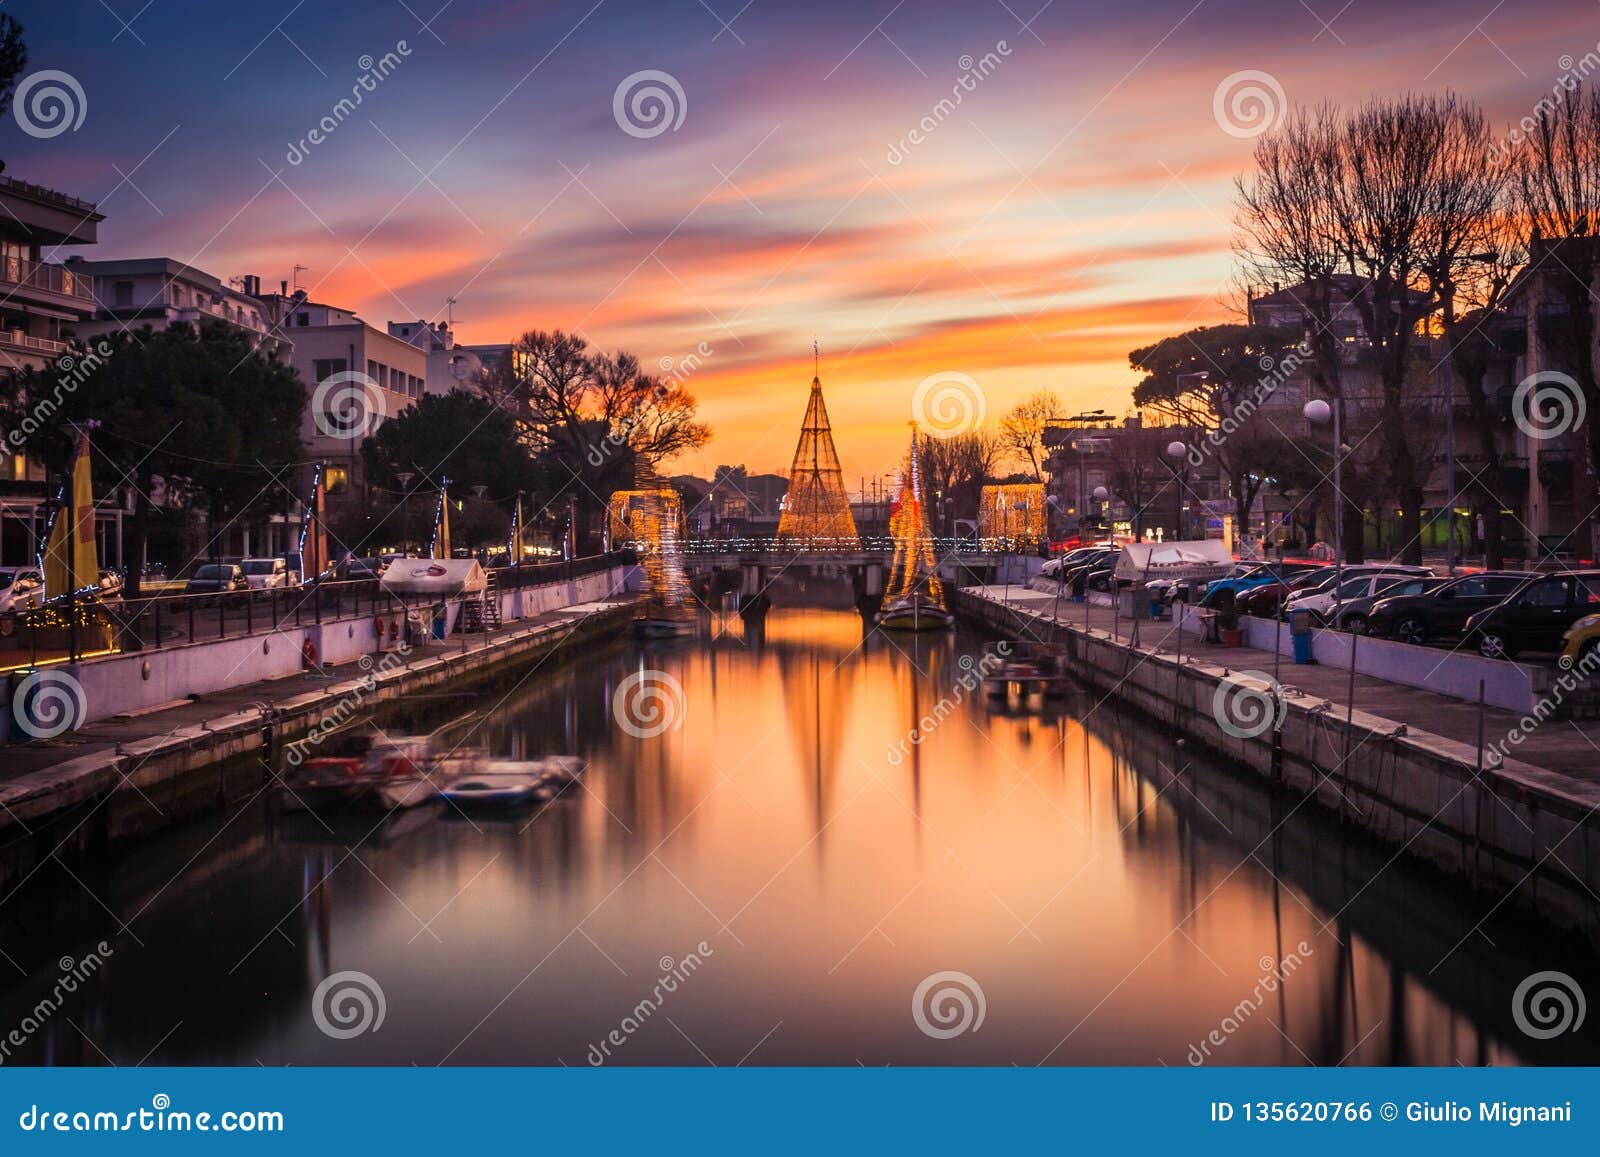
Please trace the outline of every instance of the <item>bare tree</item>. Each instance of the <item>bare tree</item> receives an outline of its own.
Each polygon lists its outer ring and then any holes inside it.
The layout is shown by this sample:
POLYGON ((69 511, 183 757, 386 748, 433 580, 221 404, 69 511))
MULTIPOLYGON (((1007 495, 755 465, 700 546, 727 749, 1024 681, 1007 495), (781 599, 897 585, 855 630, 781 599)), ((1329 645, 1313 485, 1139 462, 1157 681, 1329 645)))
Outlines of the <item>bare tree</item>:
POLYGON ((1515 154, 1516 212, 1528 224, 1530 260, 1552 289, 1564 311, 1540 318, 1540 337, 1578 384, 1589 417, 1584 435, 1574 431, 1573 506, 1578 522, 1574 546, 1581 557, 1594 557, 1596 549, 1596 470, 1600 465, 1600 382, 1595 363, 1596 329, 1592 289, 1600 264, 1600 250, 1592 230, 1600 226, 1600 90, 1579 86, 1553 108, 1541 109, 1538 123, 1515 154))
POLYGON ((529 331, 515 343, 510 355, 478 383, 484 393, 512 413, 530 447, 568 475, 583 527, 595 527, 611 492, 630 482, 636 458, 655 463, 684 450, 704 445, 710 438, 710 428, 696 419, 696 402, 682 385, 643 374, 636 357, 628 353, 590 353, 584 339, 558 331, 529 331))
MULTIPOLYGON (((1314 110, 1296 109, 1280 128, 1262 136, 1255 145, 1253 171, 1238 178, 1235 249, 1246 279, 1258 285, 1285 283, 1297 289, 1302 316, 1303 339, 1311 352, 1310 376, 1315 387, 1344 413, 1346 405, 1344 382, 1345 345, 1338 331, 1348 321, 1345 298, 1338 291, 1338 273, 1349 263, 1340 240, 1342 215, 1338 195, 1340 136, 1338 114, 1331 104, 1314 110)), ((1343 523, 1347 560, 1361 561, 1363 513, 1347 491, 1344 509, 1336 513, 1343 523)))
POLYGON ((1050 390, 1039 390, 1029 395, 1010 410, 1001 421, 1001 439, 1004 446, 1020 464, 1026 464, 1031 480, 1040 480, 1043 454, 1042 433, 1050 420, 1061 416, 1063 404, 1057 394, 1050 390))
POLYGON ((976 518, 981 487, 992 474, 1001 454, 1001 439, 991 431, 981 429, 945 438, 929 437, 922 440, 922 472, 929 488, 929 496, 940 510, 941 532, 949 533, 954 518, 976 518))

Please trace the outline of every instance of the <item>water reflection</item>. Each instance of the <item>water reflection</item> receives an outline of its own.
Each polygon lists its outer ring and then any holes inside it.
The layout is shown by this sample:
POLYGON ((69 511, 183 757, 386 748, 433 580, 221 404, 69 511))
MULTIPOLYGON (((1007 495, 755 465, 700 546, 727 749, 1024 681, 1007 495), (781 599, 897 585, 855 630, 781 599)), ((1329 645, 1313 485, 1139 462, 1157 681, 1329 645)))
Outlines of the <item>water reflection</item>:
MULTIPOLYGON (((356 819, 332 831, 251 807, 160 840, 150 853, 90 874, 45 867, 6 904, 0 943, 24 973, 0 1001, 0 1029, 24 1020, 56 982, 56 959, 104 937, 116 948, 106 968, 11 1050, 10 1063, 584 1063, 592 1045, 619 1030, 610 1063, 1191 1063, 1265 1064, 1594 1062, 1596 1030, 1535 1043, 1513 1027, 1510 994, 1529 972, 1562 968, 1600 993, 1592 956, 1546 931, 1494 918, 1476 927, 1490 903, 1471 900, 1283 797, 1180 746, 1145 720, 1087 695, 1020 710, 956 692, 984 640, 972 635, 865 640, 854 611, 816 606, 773 610, 759 630, 720 615, 702 640, 604 648, 474 698, 492 713, 482 735, 502 754, 580 753, 592 762, 588 776, 559 803, 527 816, 461 816, 432 805, 379 825, 356 819), (387 998, 383 1028, 345 1041, 328 1038, 312 1022, 311 993, 324 978, 347 969, 371 974, 387 998), (683 725, 649 740, 625 734, 609 717, 613 692, 640 667, 668 672, 684 689, 683 725), (910 1003, 919 981, 950 969, 981 985, 988 1013, 980 1031, 938 1040, 917 1029, 910 1003), (705 943, 703 966, 643 1012, 661 974, 705 943), (1282 983, 1262 984, 1290 957, 1297 963, 1282 983)), ((460 698, 411 704, 418 726, 460 712, 460 698)))

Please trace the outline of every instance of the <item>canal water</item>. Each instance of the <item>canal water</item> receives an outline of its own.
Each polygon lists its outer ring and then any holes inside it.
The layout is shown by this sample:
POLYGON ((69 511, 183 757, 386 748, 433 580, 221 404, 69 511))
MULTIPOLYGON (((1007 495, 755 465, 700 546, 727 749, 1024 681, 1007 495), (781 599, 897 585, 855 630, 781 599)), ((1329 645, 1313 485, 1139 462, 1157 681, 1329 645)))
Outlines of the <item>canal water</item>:
POLYGON ((965 689, 989 639, 966 631, 915 639, 867 637, 841 591, 791 589, 757 631, 733 615, 706 621, 700 640, 614 644, 523 672, 477 694, 406 703, 407 721, 422 730, 471 706, 489 713, 478 738, 505 755, 580 754, 590 762, 580 786, 535 813, 459 816, 432 805, 375 827, 370 817, 333 827, 276 816, 261 803, 187 824, 126 860, 89 869, 47 864, 0 905, 0 1036, 5 1064, 1130 1064, 1491 1064, 1600 1062, 1595 1022, 1546 1040, 1523 1033, 1512 1000, 1525 977, 1556 970, 1600 996, 1594 957, 1568 939, 1440 880, 1118 707, 1082 691, 1045 703, 996 702, 965 689))

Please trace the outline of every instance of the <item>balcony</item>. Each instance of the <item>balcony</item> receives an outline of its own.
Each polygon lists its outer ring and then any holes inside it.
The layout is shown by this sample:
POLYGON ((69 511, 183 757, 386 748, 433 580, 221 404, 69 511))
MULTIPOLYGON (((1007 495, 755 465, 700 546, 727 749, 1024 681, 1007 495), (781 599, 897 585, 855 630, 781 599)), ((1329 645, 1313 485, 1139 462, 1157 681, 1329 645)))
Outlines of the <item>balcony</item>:
POLYGON ((0 330, 0 348, 28 353, 35 353, 54 357, 66 351, 69 343, 58 340, 28 335, 20 331, 10 331, 0 330))
POLYGON ((22 290, 33 290, 47 299, 54 299, 57 304, 65 304, 85 314, 94 312, 95 306, 92 278, 72 271, 61 265, 33 261, 15 257, 0 258, 0 285, 15 286, 22 290))

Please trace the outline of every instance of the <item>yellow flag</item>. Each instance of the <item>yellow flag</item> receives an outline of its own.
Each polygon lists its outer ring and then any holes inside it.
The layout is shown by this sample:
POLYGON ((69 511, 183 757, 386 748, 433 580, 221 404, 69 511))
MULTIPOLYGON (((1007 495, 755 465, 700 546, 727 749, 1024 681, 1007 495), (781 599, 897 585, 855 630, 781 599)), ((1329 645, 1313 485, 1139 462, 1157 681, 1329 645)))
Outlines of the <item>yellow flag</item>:
POLYGON ((88 439, 80 433, 66 503, 57 511, 46 547, 44 561, 45 593, 47 599, 64 595, 73 590, 98 587, 99 576, 95 534, 95 516, 88 439))
POLYGON ((449 502, 447 492, 441 490, 439 523, 436 529, 432 557, 436 559, 450 559, 451 553, 449 519, 449 502))

